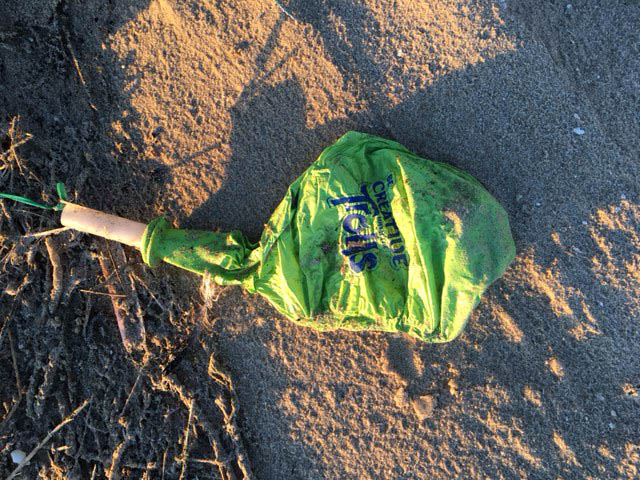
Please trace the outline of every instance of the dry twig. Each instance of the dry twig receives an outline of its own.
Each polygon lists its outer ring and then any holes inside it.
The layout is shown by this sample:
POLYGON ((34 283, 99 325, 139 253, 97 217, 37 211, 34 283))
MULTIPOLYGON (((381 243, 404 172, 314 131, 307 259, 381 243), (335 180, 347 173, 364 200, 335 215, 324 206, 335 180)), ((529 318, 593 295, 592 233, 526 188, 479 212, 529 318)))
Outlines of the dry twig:
POLYGON ((168 307, 162 304, 158 299, 151 289, 144 281, 144 280, 137 275, 133 272, 129 272, 130 278, 131 278, 139 283, 144 287, 147 292, 164 313, 168 310, 168 307))
POLYGON ((10 420, 17 410, 24 396, 22 392, 19 392, 19 394, 18 398, 14 403, 11 409, 5 418, 0 425, 0 429, 4 427, 6 425, 8 425, 10 420))
POLYGON ((51 301, 49 305, 49 313, 54 313, 60 301, 63 291, 63 271, 57 247, 57 242, 51 237, 45 237, 45 243, 53 269, 52 272, 52 290, 50 295, 51 301))
POLYGON ((83 324, 83 338, 86 339, 87 333, 87 327, 89 320, 91 312, 93 300, 91 299, 94 297, 89 296, 86 301, 85 308, 85 314, 83 324))
POLYGON ((28 234, 26 234, 21 238, 26 239, 32 239, 49 236, 50 235, 54 235, 65 232, 66 231, 70 229, 70 227, 63 227, 59 228, 53 229, 46 231, 28 234))
POLYGON ((16 384, 18 392, 18 397, 15 401, 11 409, 0 425, 2 427, 9 424, 8 423, 17 410, 17 409, 23 398, 24 393, 19 374, 17 363, 17 358, 14 341, 10 329, 6 329, 9 341, 14 372, 16 380, 16 384))
MULTIPOLYGON (((109 291, 118 327, 124 347, 128 352, 130 349, 130 343, 127 336, 124 317, 126 313, 123 306, 117 301, 118 298, 122 298, 123 296, 117 293, 113 285, 109 283, 106 286, 109 291)), ((110 275, 104 257, 100 256, 99 259, 99 263, 104 277, 106 278, 110 275)), ((115 271, 117 275, 117 267, 115 271)), ((114 266, 115 269, 115 262, 113 262, 114 266)), ((122 285, 119 275, 118 276, 122 285)))
POLYGON ((130 444, 132 442, 132 438, 127 434, 124 440, 117 446, 112 454, 112 460, 111 465, 107 473, 107 478, 110 480, 118 480, 120 477, 119 468, 122 457, 126 449, 130 444))
POLYGON ((115 298, 126 298, 126 295, 122 294, 116 294, 104 292, 100 292, 92 290, 86 289, 80 289, 79 291, 83 293, 86 293, 98 295, 107 296, 115 298))
MULTIPOLYGON (((0 160, 5 161, 13 161, 19 170, 21 175, 24 175, 23 166, 17 154, 16 149, 29 141, 33 136, 29 133, 25 133, 21 136, 20 136, 17 125, 19 121, 19 115, 11 119, 9 130, 7 131, 7 135, 9 138, 9 145, 6 151, 0 154, 0 160)), ((0 169, 7 168, 7 165, 0 165, 0 169)))
POLYGON ((80 65, 77 59, 72 45, 70 39, 70 35, 66 27, 64 21, 61 25, 61 39, 63 43, 63 46, 73 65, 86 95, 89 106, 94 112, 98 111, 94 104, 86 82, 81 70, 80 65))
POLYGON ((13 471, 6 480, 11 480, 17 476, 24 467, 49 440, 64 426, 74 420, 74 418, 89 404, 89 399, 87 399, 51 431, 45 437, 23 460, 13 471))
POLYGON ((119 417, 122 417, 129 402, 139 383, 142 373, 140 370, 132 387, 130 391, 120 412, 119 417))
POLYGON ((276 0, 274 0, 274 1, 281 11, 286 15, 292 20, 295 22, 299 21, 293 16, 293 15, 289 13, 281 3, 280 1, 276 0))
MULTIPOLYGON (((114 306, 114 310, 120 310, 120 317, 118 325, 120 330, 123 342, 128 353, 132 353, 135 348, 144 347, 146 336, 143 313, 137 293, 136 288, 135 281, 129 267, 126 255, 121 245, 117 243, 113 244, 107 243, 107 251, 119 282, 128 301, 120 303, 116 301, 117 296, 111 295, 114 306), (122 275, 120 275, 120 271, 127 274, 126 278, 122 275), (113 245, 114 253, 109 247, 113 245)), ((106 278, 106 267, 101 259, 101 267, 106 278)), ((108 289, 112 294, 115 293, 112 287, 108 289)))
POLYGON ((179 480, 183 480, 185 472, 187 463, 188 449, 189 435, 191 427, 193 416, 193 407, 195 401, 191 400, 189 408, 189 414, 187 424, 185 431, 185 438, 183 443, 183 447, 180 461, 182 464, 179 480))

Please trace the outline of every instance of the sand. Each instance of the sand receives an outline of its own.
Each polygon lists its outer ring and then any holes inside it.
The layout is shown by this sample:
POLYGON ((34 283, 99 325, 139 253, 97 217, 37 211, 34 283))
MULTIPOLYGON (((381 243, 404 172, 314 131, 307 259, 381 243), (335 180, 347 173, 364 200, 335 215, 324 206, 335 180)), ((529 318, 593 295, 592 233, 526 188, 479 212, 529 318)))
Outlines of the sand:
POLYGON ((281 479, 639 478, 640 457, 640 3, 636 0, 601 2, 369 0, 344 2, 283 0, 286 14, 272 1, 123 0, 117 1, 30 0, 0 4, 0 189, 53 203, 55 181, 62 180, 78 203, 145 222, 162 213, 184 228, 241 229, 255 240, 289 184, 331 143, 351 128, 399 141, 426 158, 450 162, 476 176, 508 211, 519 255, 504 277, 490 288, 462 336, 448 345, 425 344, 402 335, 344 332, 319 333, 282 319, 264 300, 235 288, 217 289, 211 311, 203 313, 197 278, 164 265, 154 271, 142 266, 135 250, 125 250, 126 260, 105 282, 97 257, 108 258, 115 246, 66 231, 49 242, 22 236, 59 226, 56 215, 1 201, 0 238, 0 477, 12 472, 11 451, 29 451, 87 398, 90 404, 49 440, 24 470, 23 478, 240 478, 281 479), (133 286, 146 329, 146 347, 132 355, 124 351, 109 297, 88 292, 124 291, 124 282, 133 286), (52 268, 51 244, 62 265, 52 268), (229 378, 221 381, 217 364, 229 371, 229 378), (52 280, 62 272, 61 293, 52 280))

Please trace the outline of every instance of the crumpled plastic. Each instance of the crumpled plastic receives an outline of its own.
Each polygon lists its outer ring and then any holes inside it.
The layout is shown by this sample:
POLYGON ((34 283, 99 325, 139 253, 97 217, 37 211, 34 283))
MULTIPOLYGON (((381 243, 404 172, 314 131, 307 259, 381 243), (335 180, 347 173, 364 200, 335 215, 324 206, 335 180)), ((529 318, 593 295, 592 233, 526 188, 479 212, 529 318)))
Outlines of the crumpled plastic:
POLYGON ((253 245, 239 230, 228 233, 174 229, 164 217, 157 218, 148 225, 143 238, 142 256, 151 267, 161 261, 201 274, 209 273, 219 285, 243 285, 248 292, 261 294, 283 315, 295 322, 321 330, 338 329, 404 332, 427 342, 447 342, 459 335, 487 287, 502 275, 515 256, 515 248, 506 211, 477 180, 453 166, 420 158, 396 142, 357 132, 348 132, 322 154, 291 186, 266 225, 259 242, 253 245))

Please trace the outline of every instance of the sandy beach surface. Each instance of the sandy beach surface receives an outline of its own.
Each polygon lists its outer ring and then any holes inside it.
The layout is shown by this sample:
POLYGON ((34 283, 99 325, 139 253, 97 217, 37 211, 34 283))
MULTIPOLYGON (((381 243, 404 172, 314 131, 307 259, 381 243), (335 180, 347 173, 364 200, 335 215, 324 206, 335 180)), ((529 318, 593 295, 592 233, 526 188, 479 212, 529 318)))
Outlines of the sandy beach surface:
POLYGON ((0 200, 0 477, 7 478, 16 467, 11 453, 36 451, 19 478, 224 479, 637 479, 640 475, 640 6, 639 0, 586 1, 494 0, 281 0, 26 0, 0 3, 0 190, 55 204, 55 181, 64 181, 72 201, 144 222, 162 213, 183 228, 242 230, 255 241, 288 187, 324 149, 348 130, 368 131, 397 141, 424 157, 454 164, 477 177, 508 211, 518 256, 503 278, 491 286, 461 337, 448 344, 427 344, 399 334, 337 331, 321 333, 283 319, 265 300, 234 287, 215 288, 213 306, 204 310, 198 277, 166 265, 147 269, 136 251, 70 231, 41 238, 28 235, 59 227, 59 214, 0 200), (122 345, 114 311, 145 323, 145 344, 128 354, 122 345))

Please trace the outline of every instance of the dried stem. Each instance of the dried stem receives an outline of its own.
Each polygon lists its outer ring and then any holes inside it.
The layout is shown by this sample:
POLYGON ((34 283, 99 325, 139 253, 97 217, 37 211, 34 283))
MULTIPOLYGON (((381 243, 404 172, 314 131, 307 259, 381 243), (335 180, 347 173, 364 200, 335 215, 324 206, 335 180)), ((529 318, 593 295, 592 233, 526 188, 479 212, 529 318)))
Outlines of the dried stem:
POLYGON ((191 427, 193 416, 193 407, 195 401, 191 400, 189 408, 189 414, 187 424, 185 431, 185 437, 183 445, 182 454, 180 460, 182 464, 179 480, 183 480, 185 472, 187 463, 189 435, 191 427))
POLYGON ((274 1, 281 11, 286 15, 292 20, 295 22, 299 21, 293 16, 293 15, 289 13, 281 3, 280 1, 276 0, 274 0, 274 1))
POLYGON ((89 403, 89 399, 87 399, 51 431, 45 437, 22 461, 7 478, 7 480, 11 480, 17 476, 24 467, 51 438, 64 426, 74 420, 74 419, 89 403))
POLYGON ((122 417, 129 402, 132 397, 141 378, 142 372, 140 370, 133 385, 128 395, 119 415, 121 417, 122 417))
POLYGON ((10 420, 17 410, 24 396, 22 392, 19 392, 19 394, 18 398, 14 403, 11 409, 5 418, 0 425, 0 429, 1 429, 6 425, 8 425, 10 420))
POLYGON ((83 293, 85 293, 97 295, 108 296, 114 298, 126 298, 126 295, 122 294, 116 294, 104 292, 100 292, 92 290, 86 289, 80 289, 79 291, 83 293))
MULTIPOLYGON (((12 118, 7 135, 10 141, 8 149, 0 155, 0 159, 4 161, 13 160, 18 168, 21 175, 24 175, 23 166, 17 154, 16 149, 27 142, 32 138, 32 134, 26 133, 19 139, 19 136, 17 124, 19 121, 19 116, 17 116, 12 118)), ((3 164, 2 168, 6 168, 3 164)))
POLYGON ((46 231, 28 234, 26 234, 21 238, 26 239, 32 239, 44 237, 51 235, 54 235, 65 232, 65 231, 70 230, 70 227, 63 227, 59 228, 53 229, 46 231))
MULTIPOLYGON (((109 283, 106 286, 109 291, 118 327, 125 349, 129 350, 129 340, 128 342, 125 326, 125 322, 123 309, 115 299, 123 297, 117 293, 113 285, 109 283)), ((100 256, 99 261, 103 276, 106 278, 110 275, 104 257, 100 256)))
POLYGON ((11 353, 12 360, 18 393, 18 397, 15 401, 11 409, 5 418, 0 425, 1 426, 7 425, 10 420, 15 413, 24 396, 24 392, 19 373, 17 362, 17 358, 14 340, 10 329, 7 329, 7 334, 9 341, 11 353))
POLYGON ((112 461, 107 476, 108 480, 118 480, 120 477, 119 471, 118 471, 122 457, 126 449, 132 441, 131 437, 127 434, 124 440, 120 443, 117 446, 112 454, 112 461))
POLYGON ((51 302, 49 306, 49 313, 54 313, 60 301, 63 291, 63 271, 57 247, 57 242, 51 237, 45 237, 45 243, 50 260, 53 268, 52 273, 52 290, 50 295, 51 299, 51 302))

